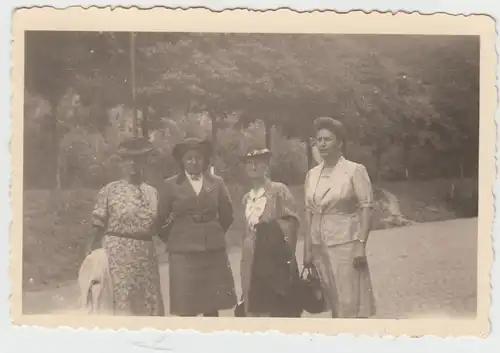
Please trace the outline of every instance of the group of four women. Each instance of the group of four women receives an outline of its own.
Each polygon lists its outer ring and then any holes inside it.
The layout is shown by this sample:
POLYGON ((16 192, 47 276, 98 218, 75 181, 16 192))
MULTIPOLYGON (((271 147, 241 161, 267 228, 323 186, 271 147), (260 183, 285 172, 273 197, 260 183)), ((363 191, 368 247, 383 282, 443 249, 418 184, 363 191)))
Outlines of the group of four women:
MULTIPOLYGON (((110 183, 100 190, 92 215, 94 232, 89 249, 101 248, 105 250, 112 286, 113 310, 114 314, 165 316, 153 236, 158 235, 165 242, 169 261, 169 311, 171 315, 217 317, 220 311, 233 308, 238 304, 245 316, 296 317, 302 312, 293 305, 293 284, 299 275, 295 252, 300 221, 296 203, 287 186, 269 179, 270 150, 264 149, 252 150, 242 157, 251 187, 242 199, 246 229, 242 233, 241 283, 242 295, 239 305, 226 247, 226 234, 233 222, 233 204, 223 179, 208 171, 212 148, 209 142, 190 138, 174 147, 173 155, 183 172, 166 180, 158 190, 146 184, 142 177, 144 157, 152 148, 147 140, 133 139, 122 142, 118 151, 126 167, 127 178, 110 183)), ((345 133, 341 123, 331 118, 319 118, 315 121, 316 143, 322 162, 308 172, 305 181, 305 222, 303 266, 316 268, 328 307, 333 317, 354 318, 373 316, 375 310, 369 270, 366 259, 365 248, 369 232, 373 195, 370 180, 364 166, 348 160, 343 156, 345 133)))

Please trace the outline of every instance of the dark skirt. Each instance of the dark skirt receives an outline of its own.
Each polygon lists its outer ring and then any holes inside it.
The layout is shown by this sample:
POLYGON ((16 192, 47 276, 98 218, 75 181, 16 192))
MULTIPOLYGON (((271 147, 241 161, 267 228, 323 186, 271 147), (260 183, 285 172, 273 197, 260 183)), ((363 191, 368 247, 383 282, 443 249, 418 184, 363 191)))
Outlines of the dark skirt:
POLYGON ((272 317, 299 317, 302 311, 300 306, 295 297, 295 287, 298 283, 299 279, 298 267, 295 258, 295 254, 291 252, 285 240, 284 235, 277 221, 272 221, 261 225, 257 231, 251 271, 250 288, 249 287, 247 312, 262 315, 268 315, 272 317))
POLYGON ((177 253, 169 253, 170 309, 170 314, 182 316, 195 316, 219 310, 224 310, 233 308, 236 304, 236 298, 233 275, 225 249, 212 251, 177 253))

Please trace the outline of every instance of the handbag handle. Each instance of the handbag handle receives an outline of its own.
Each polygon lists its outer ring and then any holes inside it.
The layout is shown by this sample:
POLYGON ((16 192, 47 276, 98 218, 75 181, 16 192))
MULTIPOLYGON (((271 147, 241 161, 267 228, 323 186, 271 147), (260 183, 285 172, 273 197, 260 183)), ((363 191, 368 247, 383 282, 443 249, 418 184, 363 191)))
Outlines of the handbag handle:
POLYGON ((307 270, 308 274, 309 274, 316 278, 319 278, 319 275, 317 270, 315 266, 311 266, 313 267, 303 267, 300 277, 303 278, 304 278, 304 272, 306 272, 307 270))

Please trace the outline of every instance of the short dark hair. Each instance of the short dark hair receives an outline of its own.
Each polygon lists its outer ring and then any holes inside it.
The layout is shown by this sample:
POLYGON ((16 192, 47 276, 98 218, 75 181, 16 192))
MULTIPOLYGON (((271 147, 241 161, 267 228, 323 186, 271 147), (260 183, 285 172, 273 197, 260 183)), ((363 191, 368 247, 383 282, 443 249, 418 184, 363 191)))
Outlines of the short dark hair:
POLYGON ((320 130, 325 129, 329 131, 335 135, 337 139, 341 141, 342 145, 343 153, 345 153, 346 149, 346 132, 343 123, 338 120, 334 119, 330 117, 320 117, 315 119, 313 124, 314 128, 314 132, 316 133, 320 130))

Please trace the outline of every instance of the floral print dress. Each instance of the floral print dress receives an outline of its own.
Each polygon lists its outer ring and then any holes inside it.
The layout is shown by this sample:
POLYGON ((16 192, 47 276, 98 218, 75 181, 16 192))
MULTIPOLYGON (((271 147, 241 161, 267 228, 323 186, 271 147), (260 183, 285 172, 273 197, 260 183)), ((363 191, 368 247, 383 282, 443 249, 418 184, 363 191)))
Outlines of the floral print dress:
POLYGON ((164 309, 160 285, 160 279, 155 248, 152 237, 157 234, 158 197, 156 189, 147 184, 135 185, 123 180, 118 180, 107 185, 98 192, 96 204, 92 213, 93 225, 104 229, 103 247, 107 254, 113 289, 114 315, 149 316, 164 316, 164 309))

